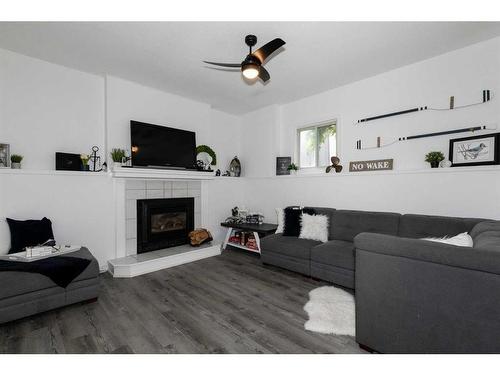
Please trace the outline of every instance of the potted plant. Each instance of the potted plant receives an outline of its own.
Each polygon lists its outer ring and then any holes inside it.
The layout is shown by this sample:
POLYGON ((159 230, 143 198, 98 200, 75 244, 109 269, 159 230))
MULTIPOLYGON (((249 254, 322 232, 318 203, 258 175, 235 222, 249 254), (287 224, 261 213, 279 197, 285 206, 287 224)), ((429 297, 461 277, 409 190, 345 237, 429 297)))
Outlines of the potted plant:
POLYGON ((110 153, 112 160, 114 164, 121 164, 126 156, 126 151, 123 149, 117 148, 113 148, 110 153))
POLYGON ((22 155, 14 154, 10 156, 11 164, 11 168, 14 169, 21 169, 21 162, 23 158, 23 156, 22 155))
POLYGON ((299 169, 299 168, 295 163, 291 163, 287 168, 291 173, 292 174, 296 174, 296 173, 299 169))
POLYGON ((425 161, 430 163, 432 169, 433 168, 438 168, 441 161, 445 159, 444 155, 442 152, 438 151, 434 151, 428 153, 425 158, 425 161))
POLYGON ((80 156, 82 163, 82 170, 85 171, 89 171, 89 167, 88 163, 90 158, 90 156, 86 154, 81 154, 80 156))

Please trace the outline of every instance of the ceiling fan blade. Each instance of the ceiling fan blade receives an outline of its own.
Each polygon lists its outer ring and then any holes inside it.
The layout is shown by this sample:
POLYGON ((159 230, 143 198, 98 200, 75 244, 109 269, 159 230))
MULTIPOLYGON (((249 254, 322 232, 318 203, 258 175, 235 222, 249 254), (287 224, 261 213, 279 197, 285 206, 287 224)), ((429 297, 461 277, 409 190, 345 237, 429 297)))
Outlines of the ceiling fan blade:
POLYGON ((263 67, 261 65, 259 68, 259 77, 263 82, 267 82, 270 78, 269 72, 263 67))
POLYGON ((260 48, 253 52, 252 55, 256 56, 261 62, 262 63, 275 51, 281 47, 286 44, 281 38, 277 38, 273 40, 264 45, 260 48))
POLYGON ((227 67, 241 68, 241 63, 220 63, 207 61, 203 61, 204 63, 211 64, 216 66, 227 67))

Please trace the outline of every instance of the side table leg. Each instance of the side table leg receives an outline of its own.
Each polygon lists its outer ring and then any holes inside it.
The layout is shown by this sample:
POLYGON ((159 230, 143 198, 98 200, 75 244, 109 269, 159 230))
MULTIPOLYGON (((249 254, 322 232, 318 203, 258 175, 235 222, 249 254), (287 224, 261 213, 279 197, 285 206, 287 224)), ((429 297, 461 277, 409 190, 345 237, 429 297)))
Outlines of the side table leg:
POLYGON ((258 232, 253 232, 254 237, 256 241, 257 248, 259 253, 261 252, 260 242, 260 238, 258 232))
POLYGON ((229 239, 231 236, 233 228, 228 228, 225 239, 222 245, 222 250, 225 250, 229 241, 229 239))

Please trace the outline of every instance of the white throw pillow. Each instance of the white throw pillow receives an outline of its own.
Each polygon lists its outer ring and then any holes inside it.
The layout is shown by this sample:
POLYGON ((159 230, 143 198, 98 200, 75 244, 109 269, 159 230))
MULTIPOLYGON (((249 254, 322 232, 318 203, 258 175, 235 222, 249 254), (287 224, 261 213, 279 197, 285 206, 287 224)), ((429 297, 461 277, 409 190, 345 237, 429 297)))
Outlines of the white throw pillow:
POLYGON ((471 236, 466 232, 457 235, 453 237, 433 238, 423 238, 423 241, 424 240, 443 243, 457 246, 466 247, 473 247, 473 240, 471 236))
POLYGON ((324 242, 328 242, 328 233, 329 221, 327 216, 323 215, 316 215, 302 214, 301 219, 301 229, 300 233, 299 238, 306 239, 314 240, 324 242))
POLYGON ((277 222, 278 228, 277 228, 275 233, 283 233, 284 227, 284 209, 280 208, 277 208, 275 209, 277 217, 277 222))

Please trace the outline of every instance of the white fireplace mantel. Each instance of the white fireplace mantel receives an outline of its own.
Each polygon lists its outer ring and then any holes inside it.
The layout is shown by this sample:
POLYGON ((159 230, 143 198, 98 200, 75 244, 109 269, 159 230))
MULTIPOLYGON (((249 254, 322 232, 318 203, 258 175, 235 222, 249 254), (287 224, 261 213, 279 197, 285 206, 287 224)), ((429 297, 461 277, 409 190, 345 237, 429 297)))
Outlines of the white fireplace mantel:
POLYGON ((173 180, 210 180, 214 179, 214 172, 205 172, 181 170, 162 169, 146 168, 131 168, 116 166, 114 166, 111 173, 113 178, 136 179, 150 179, 173 180))

